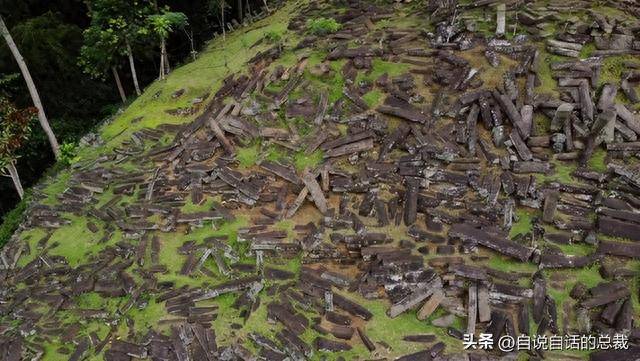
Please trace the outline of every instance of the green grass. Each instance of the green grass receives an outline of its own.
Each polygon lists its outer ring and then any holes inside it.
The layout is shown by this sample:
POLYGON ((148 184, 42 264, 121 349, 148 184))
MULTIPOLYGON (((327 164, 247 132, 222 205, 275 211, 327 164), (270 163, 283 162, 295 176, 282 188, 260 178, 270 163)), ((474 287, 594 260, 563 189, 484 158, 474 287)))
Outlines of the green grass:
POLYGON ((306 24, 308 32, 315 35, 322 36, 334 33, 341 29, 342 25, 332 18, 328 18, 320 17, 321 18, 308 19, 306 24))
POLYGON ((380 104, 383 93, 379 90, 378 89, 374 89, 374 90, 367 92, 362 98, 367 104, 368 106, 372 108, 380 104))
POLYGON ((304 151, 297 152, 294 156, 294 162, 296 169, 301 170, 308 168, 312 169, 316 167, 322 163, 323 157, 323 153, 321 150, 317 150, 311 154, 307 155, 304 151))
POLYGON ((149 298, 146 307, 141 309, 134 305, 127 314, 134 322, 134 328, 137 333, 144 333, 151 328, 158 329, 158 321, 168 317, 167 316, 164 303, 157 303, 153 297, 149 298))
POLYGON ((13 234, 18 228, 24 217, 27 205, 29 201, 30 197, 29 193, 25 193, 25 198, 18 203, 15 208, 10 211, 3 216, 0 225, 0 249, 7 243, 13 234))
POLYGON ((363 81, 372 82, 379 78, 381 76, 386 73, 389 77, 393 77, 398 76, 405 73, 409 71, 410 65, 403 63, 397 63, 386 61, 376 58, 372 59, 372 67, 370 71, 366 72, 359 72, 356 78, 356 84, 363 81))
POLYGON ((314 130, 315 126, 315 124, 307 119, 306 119, 302 117, 293 117, 295 118, 290 118, 289 121, 293 124, 297 131, 300 136, 304 137, 310 134, 314 130))
POLYGON ((534 212, 531 210, 526 210, 521 208, 517 208, 515 212, 518 218, 517 222, 513 223, 509 234, 510 238, 514 237, 521 234, 525 234, 529 233, 532 229, 533 225, 533 220, 534 212))
MULTIPOLYGON (((343 97, 343 92, 345 85, 345 80, 341 72, 342 67, 347 62, 343 59, 335 61, 331 61, 330 66, 331 70, 329 74, 318 76, 313 74, 307 69, 305 72, 305 78, 311 81, 314 86, 320 91, 327 91, 329 103, 333 103, 343 97)), ((310 55, 309 64, 310 66, 319 64, 326 54, 323 53, 315 52, 310 55)))
POLYGON ((625 69, 624 64, 625 61, 637 61, 637 57, 629 55, 617 55, 613 56, 604 57, 602 64, 600 76, 598 85, 600 86, 606 83, 618 84, 620 81, 622 73, 625 69))
POLYGON ((533 121, 534 135, 539 136, 545 135, 550 133, 550 131, 551 119, 540 113, 536 113, 535 112, 533 121))
POLYGON ((185 205, 181 209, 181 213, 192 213, 210 210, 214 208, 215 204, 220 201, 220 197, 216 197, 206 196, 206 197, 203 203, 199 205, 194 204, 191 199, 191 197, 187 198, 185 205))
POLYGON ((537 265, 529 262, 523 262, 507 257, 497 254, 495 254, 488 260, 487 265, 491 268, 506 272, 512 271, 513 272, 520 272, 533 273, 538 269, 537 265))
MULTIPOLYGON (((227 35, 224 41, 221 36, 213 40, 199 55, 196 61, 184 65, 173 70, 164 81, 157 81, 147 86, 143 94, 110 123, 103 126, 100 133, 106 142, 105 149, 112 149, 137 130, 146 127, 154 128, 163 123, 172 123, 177 124, 192 121, 198 114, 182 117, 168 115, 165 110, 191 106, 191 100, 213 92, 218 89, 223 79, 230 74, 243 71, 247 61, 257 53, 271 46, 268 42, 252 48, 248 48, 269 33, 285 33, 291 13, 300 6, 301 2, 290 2, 270 16, 257 22, 246 28, 242 28, 227 35), (179 99, 172 99, 171 94, 179 89, 184 89, 185 93, 179 99), (132 124, 131 120, 142 116, 139 122, 132 124)), ((81 148, 78 155, 80 159, 93 158, 97 152, 94 148, 81 148)), ((293 41, 298 37, 294 34, 288 34, 288 40, 293 41)))
POLYGON ((160 264, 167 266, 168 272, 157 277, 161 281, 174 281, 177 287, 184 285, 193 286, 198 286, 215 281, 221 281, 226 279, 223 275, 219 274, 217 267, 211 257, 202 265, 218 276, 214 279, 196 274, 189 276, 180 275, 180 271, 186 257, 179 254, 178 250, 186 241, 193 240, 199 243, 204 239, 208 237, 219 236, 226 236, 227 240, 227 244, 231 245, 240 255, 244 255, 244 245, 240 245, 237 241, 237 232, 239 228, 246 226, 248 222, 248 218, 244 217, 239 217, 234 221, 228 222, 224 222, 214 225, 207 223, 202 227, 194 230, 188 234, 181 234, 178 232, 163 234, 159 235, 161 246, 159 257, 160 264))
MULTIPOLYGON (((424 322, 417 319, 415 310, 404 313, 393 319, 389 318, 386 313, 389 307, 388 302, 366 300, 358 296, 349 295, 350 298, 366 307, 373 314, 373 318, 367 323, 365 329, 368 336, 374 341, 383 341, 390 345, 395 352, 409 353, 421 350, 424 346, 402 340, 403 336, 414 334, 434 334, 452 350, 459 349, 461 346, 460 341, 446 335, 446 329, 441 328, 431 325, 432 320, 444 314, 440 311, 436 312, 424 322)), ((457 319, 454 326, 462 327, 461 320, 457 319)))
POLYGON ((266 148, 263 152, 265 159, 271 161, 281 161, 286 159, 287 155, 282 149, 283 148, 279 146, 274 144, 272 144, 267 147, 266 148))
POLYGON ((557 89, 556 91, 557 84, 556 80, 552 76, 552 72, 550 66, 550 62, 556 59, 556 58, 547 52, 543 44, 539 46, 539 56, 540 58, 538 70, 538 74, 540 78, 541 84, 540 86, 536 88, 536 92, 543 93, 557 94, 557 89))
POLYGON ((536 180, 541 183, 548 182, 558 182, 562 183, 571 184, 575 182, 575 180, 571 174, 577 169, 577 165, 575 162, 571 162, 556 160, 552 160, 551 162, 553 165, 553 169, 550 174, 535 174, 536 180))
POLYGON ((260 144, 256 143, 249 146, 238 148, 236 152, 236 158, 239 162, 240 168, 249 168, 257 163, 259 154, 260 144))
POLYGON ((593 170, 599 172, 603 173, 607 171, 607 166, 606 161, 607 151, 601 148, 597 148, 593 153, 591 157, 588 162, 588 167, 593 170))
MULTIPOLYGON (((88 219, 85 217, 80 217, 68 214, 64 218, 70 219, 71 223, 56 229, 49 240, 48 244, 58 244, 48 252, 52 255, 57 255, 64 256, 72 267, 79 265, 81 261, 85 261, 88 256, 95 255, 106 246, 98 242, 105 231, 100 231, 94 234, 87 228, 88 219)), ((114 236, 106 244, 114 244, 116 240, 120 240, 117 236, 120 232, 116 232, 114 236)), ((91 221, 100 228, 101 222, 94 219, 91 221)))
POLYGON ((578 269, 552 270, 545 270, 544 274, 547 279, 547 289, 549 294, 553 297, 556 302, 558 313, 559 314, 558 319, 559 327, 562 327, 562 316, 563 304, 566 302, 572 301, 569 295, 570 291, 578 281, 584 283, 589 289, 604 281, 600 275, 598 269, 598 264, 592 266, 578 269), (552 274, 564 276, 566 278, 561 289, 556 289, 550 285, 550 279, 552 274))
POLYGON ((41 200, 41 204, 48 205, 57 205, 58 203, 57 196, 63 193, 67 188, 68 181, 71 179, 71 170, 67 169, 62 171, 54 178, 46 181, 50 182, 41 191, 48 197, 42 201, 41 200))
POLYGON ((582 243, 577 243, 575 244, 556 244, 555 246, 561 249, 563 253, 568 255, 583 256, 589 255, 595 253, 596 250, 594 246, 588 244, 582 243))
POLYGON ((595 44, 591 43, 588 43, 583 46, 580 52, 580 58, 583 59, 590 57, 592 53, 596 50, 595 44))
POLYGON ((576 170, 577 166, 575 163, 570 163, 559 161, 554 161, 554 174, 549 178, 559 181, 563 183, 572 183, 574 180, 571 174, 576 170))

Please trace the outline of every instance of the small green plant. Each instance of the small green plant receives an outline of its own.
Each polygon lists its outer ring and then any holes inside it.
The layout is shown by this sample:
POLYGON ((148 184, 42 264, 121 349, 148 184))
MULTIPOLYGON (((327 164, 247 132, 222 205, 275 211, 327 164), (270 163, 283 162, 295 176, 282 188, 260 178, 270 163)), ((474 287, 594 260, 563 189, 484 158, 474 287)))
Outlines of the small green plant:
POLYGON ((334 33, 341 29, 342 25, 332 18, 328 18, 320 17, 322 18, 310 19, 307 22, 307 26, 308 30, 311 34, 318 35, 325 35, 329 34, 334 33))
POLYGON ((3 216, 0 223, 0 249, 7 243, 13 234, 18 228, 24 217, 24 213, 26 210, 29 196, 29 192, 27 191, 23 199, 10 211, 3 216))
POLYGON ((282 33, 281 33, 277 31, 273 30, 265 33, 265 39, 270 43, 277 43, 281 42, 282 38, 282 33))
POLYGON ((60 155, 59 162, 64 165, 69 165, 73 163, 78 159, 76 159, 77 153, 77 144, 72 142, 66 142, 61 145, 60 150, 61 154, 60 155))

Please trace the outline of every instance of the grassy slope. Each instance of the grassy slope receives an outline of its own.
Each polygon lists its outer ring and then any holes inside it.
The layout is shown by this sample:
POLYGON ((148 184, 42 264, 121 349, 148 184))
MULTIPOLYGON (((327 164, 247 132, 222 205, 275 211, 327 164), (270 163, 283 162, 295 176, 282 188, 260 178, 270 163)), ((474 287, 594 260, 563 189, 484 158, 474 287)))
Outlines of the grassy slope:
MULTIPOLYGON (((246 61, 269 45, 250 46, 270 32, 285 33, 288 19, 297 5, 292 3, 267 19, 228 35, 225 41, 218 37, 200 54, 197 60, 174 70, 165 81, 157 81, 147 87, 142 95, 112 121, 101 128, 100 133, 105 142, 100 148, 81 148, 76 162, 80 165, 89 164, 101 154, 109 153, 129 138, 133 132, 146 127, 152 128, 165 123, 181 124, 191 122, 198 115, 176 116, 167 114, 166 110, 190 106, 192 99, 214 93, 227 75, 245 70, 246 61), (186 90, 180 98, 173 99, 171 94, 180 89, 186 90)), ((177 287, 184 285, 204 287, 225 281, 210 260, 204 265, 217 275, 214 279, 195 278, 178 275, 182 262, 180 256, 176 262, 177 249, 183 242, 218 235, 227 236, 229 244, 236 244, 237 229, 247 224, 247 218, 241 218, 233 222, 206 226, 186 234, 161 234, 160 263, 168 266, 170 272, 159 276, 159 281, 174 281, 177 287)), ((395 355, 410 351, 417 351, 420 345, 403 341, 401 337, 408 333, 434 333, 444 337, 450 346, 459 346, 458 341, 444 336, 446 332, 416 319, 414 311, 391 320, 385 314, 389 304, 385 301, 370 301, 359 299, 374 312, 374 319, 364 327, 374 341, 385 341, 390 347, 389 352, 395 355)), ((122 234, 117 230, 104 245, 97 242, 103 235, 106 225, 92 219, 102 230, 95 234, 88 231, 85 218, 66 215, 72 223, 54 231, 49 242, 53 246, 49 253, 64 255, 73 267, 105 246, 122 241, 122 234)), ((232 307, 236 295, 226 295, 213 301, 219 308, 219 315, 214 325, 220 342, 224 344, 240 341, 251 347, 245 336, 252 331, 258 331, 272 336, 281 326, 268 323, 266 317, 266 305, 270 297, 263 295, 262 304, 246 322, 240 316, 240 311, 232 307), (244 323, 244 329, 233 333, 229 327, 230 323, 244 323)), ((306 155, 302 152, 287 155, 276 147, 257 143, 248 145, 238 150, 238 159, 242 168, 251 168, 263 153, 271 160, 289 159, 298 169, 318 164, 322 159, 321 151, 306 155)), ((164 306, 151 300, 144 309, 133 308, 123 317, 135 320, 135 331, 144 332, 148 326, 166 330, 168 326, 159 326, 159 321, 172 318, 165 313, 164 306)), ((88 293, 74 299, 80 307, 106 310, 113 314, 127 301, 127 297, 106 299, 95 293, 88 293)), ((308 79, 328 92, 330 101, 334 101, 341 97, 344 80, 339 72, 345 61, 337 61, 330 64, 335 73, 331 79, 319 79, 308 73, 308 79)), ((43 192, 46 196, 43 203, 53 205, 57 203, 56 196, 65 190, 72 174, 71 168, 48 180, 43 192)), ((84 324, 82 333, 86 335, 95 330, 100 337, 105 337, 109 329, 103 322, 83 321, 70 312, 62 312, 63 323, 70 324, 79 321, 84 324)), ((393 76, 406 72, 406 65, 375 61, 373 72, 360 80, 372 81, 386 72, 393 76)), ((301 55, 309 55, 309 65, 315 65, 323 60, 325 52, 317 51, 307 54, 297 54, 287 50, 276 63, 288 66, 294 64, 301 55)), ((52 343, 45 343, 45 360, 63 360, 67 357, 59 352, 60 343, 55 338, 52 343)), ((25 231, 20 237, 34 247, 46 233, 40 229, 25 231)), ((273 261, 274 266, 296 271, 299 267, 300 259, 273 261)), ((209 199, 203 205, 197 206, 187 202, 182 211, 194 212, 211 208, 216 201, 209 199)), ((349 358, 368 353, 362 344, 355 344, 353 350, 342 355, 349 358)), ((364 98, 372 105, 381 102, 381 92, 374 90, 364 98)), ((124 337, 129 331, 122 321, 116 330, 116 335, 124 337)), ((109 190, 99 197, 99 205, 106 203, 114 195, 109 190)), ((302 336, 307 342, 312 342, 318 334, 312 329, 302 336)), ((123 198, 121 202, 128 203, 135 199, 135 195, 123 198)), ((22 265, 32 260, 35 255, 19 260, 22 265)), ((290 45, 296 40, 295 34, 287 34, 290 45)), ((122 168, 134 170, 133 165, 125 163, 122 168)), ((102 354, 88 358, 92 360, 101 359, 102 354)), ((325 354, 331 360, 339 354, 325 354)), ((283 229, 291 229, 292 225, 282 224, 283 229)), ((254 260, 243 259, 250 264, 254 260)))
MULTIPOLYGON (((227 35, 226 40, 219 37, 213 40, 195 61, 177 68, 163 81, 157 81, 148 86, 141 96, 109 123, 102 126, 99 132, 106 143, 98 148, 80 148, 77 160, 78 165, 89 164, 101 154, 110 154, 112 149, 128 139, 133 132, 146 127, 153 128, 164 123, 178 124, 191 122, 198 115, 184 116, 167 115, 166 110, 191 106, 192 99, 213 94, 219 87, 223 79, 232 73, 243 72, 247 61, 259 51, 267 49, 270 45, 265 43, 249 48, 269 32, 284 33, 291 15, 300 3, 291 2, 268 18, 227 35), (185 89, 184 95, 174 100, 171 95, 179 89, 185 89)), ((54 231, 49 242, 53 246, 49 253, 64 255, 73 266, 107 246, 122 240, 120 232, 116 231, 104 245, 96 243, 103 235, 105 225, 98 220, 91 220, 102 229, 94 235, 87 230, 85 218, 65 215, 72 223, 54 231)), ((160 276, 160 281, 174 281, 178 287, 185 284, 192 286, 206 286, 209 282, 218 283, 224 281, 221 275, 214 280, 205 281, 178 275, 182 257, 176 262, 176 249, 187 240, 219 235, 228 236, 229 243, 235 242, 237 228, 246 225, 247 218, 240 218, 234 222, 218 225, 215 230, 206 227, 196 230, 189 235, 173 234, 163 235, 160 262, 168 266, 171 272, 160 276)), ((159 320, 168 318, 163 304, 156 304, 153 300, 143 309, 134 308, 125 315, 135 320, 135 331, 146 332, 147 326, 157 326, 159 320)), ((127 301, 127 297, 106 299, 95 293, 88 293, 75 299, 80 307, 102 309, 114 314, 119 307, 127 301)), ((57 203, 56 196, 65 190, 73 172, 67 168, 54 177, 44 181, 46 185, 43 190, 46 197, 43 203, 53 205, 57 203)), ((104 323, 93 321, 81 321, 73 313, 61 311, 62 323, 69 324, 79 321, 84 325, 81 334, 87 335, 95 330, 102 339, 110 329, 104 323)), ((52 343, 43 343, 45 350, 44 360, 66 360, 68 356, 58 353, 61 343, 54 339, 52 343)), ((28 241, 33 249, 46 233, 41 229, 34 229, 22 233, 21 238, 28 241)), ((207 209, 213 203, 209 201, 199 207, 188 203, 184 210, 189 212, 207 209)), ((221 314, 219 328, 223 329, 228 318, 224 314, 226 302, 223 298, 220 302, 221 314)), ((125 322, 121 322, 115 334, 125 336, 128 332, 125 322)), ((108 191, 99 198, 99 205, 106 202, 114 195, 108 191)), ((24 265, 35 257, 35 253, 31 256, 21 258, 20 264, 24 265)), ((215 273, 216 269, 211 260, 206 265, 215 273)), ((93 355, 89 360, 101 360, 103 355, 93 355)), ((131 201, 135 196, 123 198, 122 202, 131 201)), ((124 164, 123 168, 133 168, 132 164, 124 164)))

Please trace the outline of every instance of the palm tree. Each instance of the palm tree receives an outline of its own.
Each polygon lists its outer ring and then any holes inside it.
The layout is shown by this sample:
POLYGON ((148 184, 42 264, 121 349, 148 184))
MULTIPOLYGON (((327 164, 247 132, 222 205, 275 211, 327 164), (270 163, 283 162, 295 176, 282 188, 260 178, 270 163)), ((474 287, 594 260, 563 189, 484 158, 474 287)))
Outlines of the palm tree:
POLYGON ((60 154, 60 146, 50 126, 37 90, 34 83, 27 66, 3 20, 2 16, 0 16, 0 31, 12 53, 20 69, 34 104, 38 112, 38 118, 41 126, 48 138, 51 148, 57 160, 60 154))

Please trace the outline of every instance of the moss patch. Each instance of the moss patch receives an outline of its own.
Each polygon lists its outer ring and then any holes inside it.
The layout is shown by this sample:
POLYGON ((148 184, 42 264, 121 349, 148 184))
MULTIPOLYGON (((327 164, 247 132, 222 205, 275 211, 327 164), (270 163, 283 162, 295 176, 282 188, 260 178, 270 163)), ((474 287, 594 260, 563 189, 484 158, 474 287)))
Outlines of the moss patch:
POLYGON ((600 148, 595 150, 592 155, 588 162, 588 167, 593 170, 602 173, 607 171, 606 158, 607 154, 606 150, 600 148))
POLYGON ((246 147, 238 148, 236 152, 236 160, 238 161, 241 168, 249 168, 257 163, 259 153, 260 145, 257 143, 246 147))
POLYGON ((317 150, 311 154, 307 155, 304 151, 297 152, 294 156, 294 162, 296 169, 301 170, 308 168, 312 169, 318 166, 322 162, 323 158, 323 153, 321 150, 317 150))
POLYGON ((509 234, 510 238, 512 238, 518 235, 523 234, 529 233, 532 229, 533 225, 533 218, 534 212, 530 210, 527 210, 520 208, 516 209, 515 213, 518 219, 512 226, 509 234))

